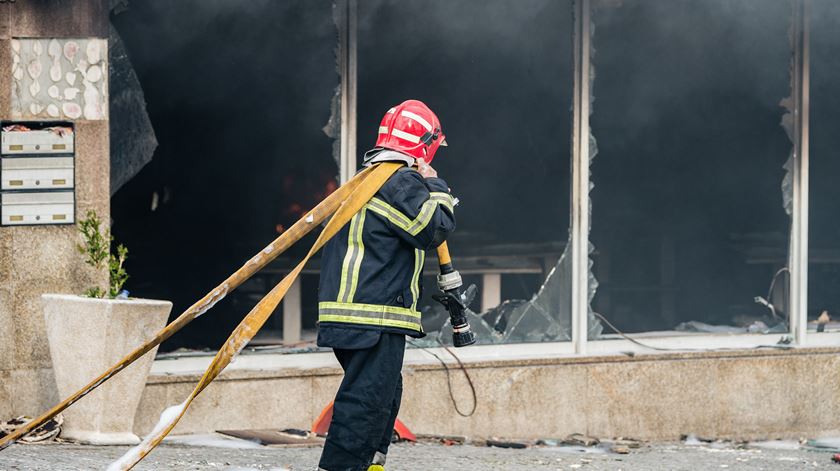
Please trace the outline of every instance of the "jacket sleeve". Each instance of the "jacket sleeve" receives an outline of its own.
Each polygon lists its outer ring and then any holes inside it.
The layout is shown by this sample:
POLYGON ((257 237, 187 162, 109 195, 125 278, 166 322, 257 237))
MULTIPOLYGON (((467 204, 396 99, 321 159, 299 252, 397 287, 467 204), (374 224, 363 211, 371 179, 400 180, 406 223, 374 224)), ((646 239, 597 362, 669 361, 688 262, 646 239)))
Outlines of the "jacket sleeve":
POLYGON ((412 246, 418 249, 426 250, 439 246, 455 228, 454 207, 455 201, 449 192, 446 182, 439 178, 424 178, 415 170, 398 171, 380 194, 381 198, 375 198, 369 203, 368 207, 386 218, 390 225, 399 236, 412 246))

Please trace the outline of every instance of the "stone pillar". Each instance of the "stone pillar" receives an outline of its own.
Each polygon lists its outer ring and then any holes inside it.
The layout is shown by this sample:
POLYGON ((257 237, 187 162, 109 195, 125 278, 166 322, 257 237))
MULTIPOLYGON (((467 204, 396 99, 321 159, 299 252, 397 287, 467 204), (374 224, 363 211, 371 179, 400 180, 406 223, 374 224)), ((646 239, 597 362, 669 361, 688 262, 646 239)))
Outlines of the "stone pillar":
MULTIPOLYGON (((40 297, 41 293, 68 293, 81 294, 87 286, 107 284, 107 271, 95 271, 86 265, 76 249, 79 238, 75 225, 0 227, 0 419, 22 414, 37 415, 59 400, 52 371, 40 297)), ((109 128, 107 104, 107 81, 104 86, 105 97, 101 117, 69 119, 64 115, 53 119, 44 112, 34 115, 29 111, 13 104, 12 38, 55 38, 62 43, 71 38, 107 40, 109 31, 108 0, 32 0, 0 4, 0 121, 18 120, 47 121, 55 119, 74 122, 76 142, 75 157, 76 220, 80 220, 89 209, 93 209, 107 222, 110 216, 109 195, 109 128)), ((103 80, 107 80, 107 47, 103 52, 103 80)), ((79 82, 80 93, 86 89, 79 82)), ((42 73, 49 74, 46 67, 42 73)))

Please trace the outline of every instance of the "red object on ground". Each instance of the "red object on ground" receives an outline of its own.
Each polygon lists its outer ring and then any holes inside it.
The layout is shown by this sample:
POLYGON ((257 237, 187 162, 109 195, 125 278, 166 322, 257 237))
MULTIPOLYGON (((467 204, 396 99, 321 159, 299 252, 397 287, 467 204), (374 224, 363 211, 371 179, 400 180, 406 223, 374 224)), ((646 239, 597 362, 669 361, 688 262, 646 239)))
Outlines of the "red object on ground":
POLYGON ((832 457, 832 461, 836 463, 840 464, 840 454, 833 454, 832 457))
MULTIPOLYGON (((332 419, 334 403, 331 401, 322 411, 312 425, 312 432, 318 435, 326 436, 332 419)), ((394 431, 398 434, 399 439, 414 442, 418 441, 416 437, 399 419, 397 419, 394 426, 394 431)))
POLYGON ((394 427, 394 431, 398 434, 399 439, 408 441, 413 442, 417 442, 417 437, 398 419, 396 419, 394 427))
POLYGON ((333 411, 333 407, 334 403, 331 401, 322 411, 318 417, 315 421, 312 426, 312 432, 318 435, 323 436, 327 435, 328 430, 332 419, 333 411))

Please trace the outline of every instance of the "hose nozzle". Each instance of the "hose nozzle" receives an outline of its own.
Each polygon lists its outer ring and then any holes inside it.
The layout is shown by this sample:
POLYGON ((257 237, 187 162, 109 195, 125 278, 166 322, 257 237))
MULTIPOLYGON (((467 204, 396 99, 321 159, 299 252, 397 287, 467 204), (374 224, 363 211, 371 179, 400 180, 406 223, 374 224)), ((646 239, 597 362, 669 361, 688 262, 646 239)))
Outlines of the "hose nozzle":
POLYGON ((459 272, 453 268, 447 244, 445 242, 438 247, 437 251, 440 264, 440 273, 437 280, 439 288, 443 294, 432 297, 445 306, 450 315, 450 320, 453 330, 453 344, 456 348, 474 344, 476 340, 475 335, 471 330, 465 313, 467 308, 461 289, 463 283, 459 272))

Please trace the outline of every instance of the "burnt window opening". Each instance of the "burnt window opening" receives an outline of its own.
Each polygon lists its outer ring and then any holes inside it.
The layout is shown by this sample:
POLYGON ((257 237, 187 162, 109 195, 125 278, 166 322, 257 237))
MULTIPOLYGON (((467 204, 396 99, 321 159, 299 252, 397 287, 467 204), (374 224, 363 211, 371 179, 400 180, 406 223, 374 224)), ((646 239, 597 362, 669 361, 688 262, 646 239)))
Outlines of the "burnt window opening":
MULTIPOLYGON (((591 175, 593 267, 592 306, 625 332, 668 331, 786 332, 788 279, 779 271, 787 265, 791 220, 784 207, 781 185, 791 144, 779 122, 785 112, 779 100, 790 95, 791 4, 784 0, 646 2, 627 0, 596 2, 593 14, 593 112, 590 123, 599 144, 591 175), (775 278, 776 318, 754 298, 766 295, 775 278)), ((160 146, 152 162, 112 197, 115 236, 130 247, 131 295, 174 300, 176 316, 337 186, 335 157, 336 19, 332 1, 256 2, 243 9, 220 2, 160 2, 137 4, 112 19, 137 70, 160 146)), ((358 4, 357 161, 374 143, 379 122, 386 109, 410 97, 425 101, 440 116, 450 147, 441 150, 433 164, 461 200, 450 248, 467 282, 480 285, 475 317, 494 343, 569 340, 569 266, 563 256, 569 231, 573 4, 547 0, 491 0, 477 9, 470 2, 377 0, 358 4)), ((302 253, 305 242, 217 305, 213 311, 164 345, 164 351, 180 347, 206 348, 217 345, 302 253)), ((434 257, 426 263, 422 306, 426 331, 445 330, 446 316, 428 296, 436 291, 434 257)), ((302 327, 311 340, 317 317, 317 261, 301 281, 302 327)), ((810 314, 832 305, 830 263, 823 263, 810 314)), ((824 170, 822 214, 831 214, 830 159, 823 158, 824 170)), ((277 343, 283 327, 279 311, 266 325, 262 343, 277 343)), ((820 152, 831 154, 830 107, 813 113, 828 117, 820 152)), ((833 239, 828 216, 817 235, 830 250, 833 239)), ((833 59, 825 52, 825 93, 830 96, 833 59)), ((589 338, 599 338, 600 326, 590 317, 589 338)))
MULTIPOLYGON (((126 266, 130 276, 127 286, 133 296, 173 300, 172 319, 209 291, 337 186, 338 167, 332 156, 333 141, 321 130, 330 118, 330 100, 339 80, 335 67, 336 34, 331 0, 232 2, 196 0, 179 1, 153 0, 130 3, 125 11, 112 13, 112 22, 122 41, 144 91, 150 118, 159 144, 151 162, 114 194, 112 201, 113 234, 131 250, 126 266)), ((181 347, 208 348, 218 346, 261 297, 282 277, 282 265, 276 270, 267 270, 216 305, 212 312, 194 322, 162 345, 163 352, 181 347)), ((303 282, 304 327, 314 328, 313 277, 305 276, 303 282)), ((265 328, 267 332, 280 330, 280 316, 276 314, 265 328)), ((289 258, 299 258, 307 247, 305 242, 289 252, 289 258)))
MULTIPOLYGON (((529 310, 527 301, 537 294, 565 249, 569 226, 572 70, 572 2, 541 0, 494 0, 480 3, 432 0, 415 3, 385 0, 359 3, 357 147, 360 155, 374 144, 379 123, 384 111, 410 97, 425 102, 439 115, 449 146, 438 151, 433 164, 461 202, 456 209, 457 228, 448 241, 456 266, 465 276, 465 286, 474 283, 480 290, 471 307, 477 314, 472 319, 480 343, 569 340, 570 319, 567 311, 556 304, 569 301, 552 298, 544 310, 529 310)), ((435 259, 430 253, 424 276, 424 294, 419 304, 429 342, 452 340, 445 327, 449 316, 430 296, 437 292, 435 259)))
POLYGON ((810 158, 809 249, 808 306, 809 330, 838 330, 840 326, 840 297, 838 293, 840 286, 840 221, 837 216, 840 212, 840 187, 836 183, 840 177, 840 135, 837 131, 837 124, 840 120, 840 89, 837 78, 840 74, 840 60, 837 53, 840 48, 840 38, 837 34, 837 25, 840 20, 840 3, 823 0, 814 0, 812 6, 811 27, 811 97, 810 158), (820 323, 812 322, 819 319, 820 323))
MULTIPOLYGON (((112 203, 115 236, 130 247, 131 295, 173 300, 173 318, 276 236, 277 225, 286 226, 335 188, 338 170, 334 154, 336 108, 331 99, 337 85, 335 13, 331 2, 256 2, 241 10, 222 2, 150 2, 134 5, 111 17, 143 88, 159 146, 152 161, 114 195, 112 203)), ((489 269, 499 278, 497 298, 527 298, 536 292, 564 249, 568 230, 571 66, 571 11, 569 2, 495 0, 476 10, 474 5, 435 1, 413 6, 402 2, 365 2, 359 6, 358 157, 373 144, 381 115, 391 106, 407 98, 423 99, 440 115, 451 146, 441 152, 434 164, 462 201, 458 214, 458 231, 450 244, 467 281, 482 282, 489 269)), ((212 314, 199 319, 163 345, 163 352, 181 347, 209 348, 219 344, 233 327, 281 277, 306 245, 306 241, 216 305, 212 314)), ((312 340, 317 315, 317 260, 301 279, 304 340, 312 340)), ((265 327, 260 343, 279 343, 283 327, 280 308, 265 327)), ((426 268, 424 304, 430 306, 436 268, 430 260, 426 268)), ((441 319, 430 316, 431 327, 441 319)))
POLYGON ((594 17, 595 108, 591 122, 601 150, 592 172, 593 225, 591 238, 597 249, 594 267, 600 285, 592 306, 625 332, 661 331, 710 332, 787 332, 786 299, 787 279, 782 269, 786 267, 791 222, 784 210, 780 185, 785 175, 784 166, 792 145, 779 123, 785 111, 778 103, 791 93, 789 72, 791 49, 788 33, 791 23, 790 1, 626 2, 598 10, 594 17), (754 298, 766 297, 775 276, 776 315, 754 298))

